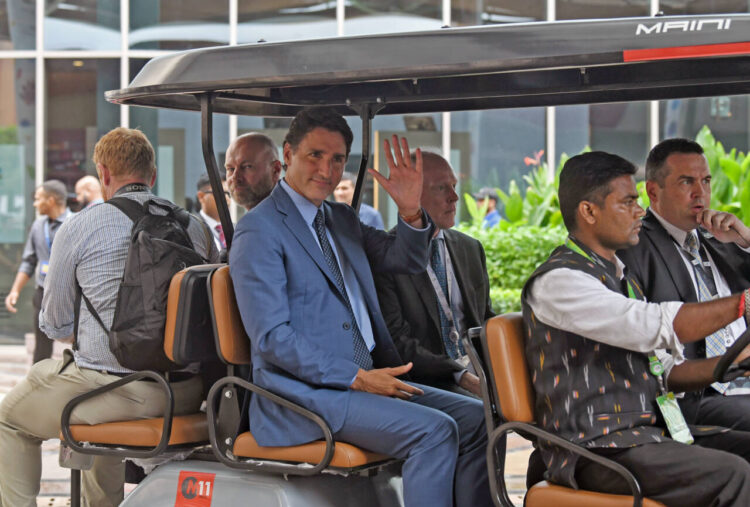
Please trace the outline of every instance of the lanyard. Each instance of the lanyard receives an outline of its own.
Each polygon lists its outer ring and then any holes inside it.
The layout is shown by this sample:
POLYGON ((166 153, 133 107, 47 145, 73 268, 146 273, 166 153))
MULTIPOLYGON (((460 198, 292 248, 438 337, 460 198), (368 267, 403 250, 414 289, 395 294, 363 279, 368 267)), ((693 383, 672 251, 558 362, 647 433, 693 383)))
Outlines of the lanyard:
POLYGON ((51 240, 50 234, 49 219, 46 219, 44 223, 44 230, 45 240, 48 248, 48 252, 51 252, 52 238, 51 240))
MULTIPOLYGON (((648 354, 648 356, 650 373, 655 376, 657 380, 662 393, 666 393, 663 377, 664 368, 654 351, 648 354)), ((579 254, 585 258, 601 266, 602 266, 602 263, 592 257, 568 237, 565 242, 565 246, 571 250, 579 254)), ((636 299, 635 292, 631 284, 626 277, 626 281, 628 290, 628 297, 631 299, 636 299)))
POLYGON ((150 192, 150 187, 142 183, 131 183, 122 187, 115 192, 114 197, 125 193, 134 192, 150 192))
MULTIPOLYGON (((449 302, 452 298, 452 291, 453 281, 455 277, 453 270, 452 262, 449 262, 447 248, 443 257, 443 261, 446 271, 446 282, 448 293, 447 299, 441 287, 432 267, 429 263, 427 267, 427 272, 439 303, 442 310, 449 322, 451 329, 450 337, 453 342, 457 344, 459 336, 458 327, 455 320, 453 309, 449 302)), ((440 242, 438 241, 435 247, 440 249, 440 242)))

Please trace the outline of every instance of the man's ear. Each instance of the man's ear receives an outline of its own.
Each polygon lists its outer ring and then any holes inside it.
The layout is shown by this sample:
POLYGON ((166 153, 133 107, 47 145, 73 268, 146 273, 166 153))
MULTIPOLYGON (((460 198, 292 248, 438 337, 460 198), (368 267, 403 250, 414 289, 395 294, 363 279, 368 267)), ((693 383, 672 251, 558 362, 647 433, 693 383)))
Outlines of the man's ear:
POLYGON ((588 201, 583 200, 579 204, 577 210, 579 219, 578 224, 586 223, 590 225, 594 225, 597 220, 599 211, 599 207, 595 203, 588 201))
POLYGON ((658 191, 661 187, 659 185, 656 181, 646 181, 646 191, 650 201, 653 202, 658 202, 658 191))
POLYGON ((154 171, 151 178, 150 185, 148 185, 152 188, 154 187, 156 180, 157 175, 156 171, 154 171))
POLYGON ((109 186, 111 179, 111 174, 108 168, 99 162, 96 166, 97 172, 102 186, 109 186))
POLYGON ((283 153, 284 163, 287 167, 288 168, 291 162, 292 153, 293 151, 291 146, 289 142, 285 142, 283 148, 283 153))
POLYGON ((272 162, 272 174, 274 181, 277 181, 280 177, 281 172, 282 168, 282 164, 280 160, 276 160, 272 162))

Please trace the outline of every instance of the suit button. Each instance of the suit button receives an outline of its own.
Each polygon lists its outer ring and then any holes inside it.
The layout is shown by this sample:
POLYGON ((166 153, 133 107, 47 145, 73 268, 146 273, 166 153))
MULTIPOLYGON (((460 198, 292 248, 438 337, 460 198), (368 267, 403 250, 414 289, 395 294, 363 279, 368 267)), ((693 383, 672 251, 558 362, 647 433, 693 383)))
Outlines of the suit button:
POLYGON ((344 330, 348 330, 347 331, 351 328, 351 326, 349 322, 344 322, 342 326, 344 330))

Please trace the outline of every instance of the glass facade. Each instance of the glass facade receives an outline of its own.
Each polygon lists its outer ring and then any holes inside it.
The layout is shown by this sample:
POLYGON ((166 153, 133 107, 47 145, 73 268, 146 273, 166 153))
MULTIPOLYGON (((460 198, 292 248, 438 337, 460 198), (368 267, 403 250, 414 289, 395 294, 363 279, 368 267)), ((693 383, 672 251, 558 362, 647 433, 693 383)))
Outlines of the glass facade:
MULTIPOLYGON (((71 194, 76 180, 82 175, 95 173, 91 157, 94 144, 102 134, 119 125, 141 128, 156 147, 159 170, 155 192, 189 208, 194 201, 196 181, 205 170, 200 142, 200 117, 194 113, 112 105, 103 99, 103 91, 125 87, 149 59, 168 51, 223 45, 440 29, 441 25, 459 26, 650 15, 653 9, 668 14, 715 14, 750 11, 749 0, 629 0, 625 2, 594 0, 149 0, 0 0, 0 265, 0 297, 4 298, 18 267, 28 228, 35 216, 31 198, 35 185, 50 177, 65 181, 71 194)), ((749 150, 750 124, 748 95, 633 103, 528 108, 403 116, 377 116, 373 123, 373 141, 368 166, 384 170, 383 140, 393 134, 406 136, 410 144, 446 154, 458 175, 460 196, 484 186, 507 188, 510 180, 519 181, 533 166, 530 161, 575 154, 586 147, 617 152, 642 166, 651 142, 669 136, 692 137, 706 124, 725 146, 749 150)), ((216 116, 214 120, 215 153, 221 167, 230 139, 246 131, 263 131, 281 145, 289 119, 216 116)), ((22 291, 18 314, 10 315, 0 304, 0 342, 20 339, 31 330, 31 288, 22 291)), ((383 191, 368 178, 363 199, 379 208, 388 225, 395 221, 395 210, 383 191)), ((354 116, 350 122, 355 135, 348 170, 358 171, 362 149, 360 121, 354 116)), ((468 219, 465 209, 460 207, 459 220, 468 219)))

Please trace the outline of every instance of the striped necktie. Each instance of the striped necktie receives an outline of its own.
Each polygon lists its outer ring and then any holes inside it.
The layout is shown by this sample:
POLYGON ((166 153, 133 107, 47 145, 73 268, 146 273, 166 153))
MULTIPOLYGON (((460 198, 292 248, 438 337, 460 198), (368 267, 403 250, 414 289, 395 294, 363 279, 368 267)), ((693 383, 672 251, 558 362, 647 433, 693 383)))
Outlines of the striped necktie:
POLYGON ((353 350, 354 360, 363 370, 369 370, 373 368, 372 358, 359 328, 345 287, 343 277, 337 261, 327 237, 323 212, 319 209, 315 217, 313 224, 322 250, 330 271, 334 278, 337 287, 343 298, 350 316, 352 324, 351 326, 353 337, 353 350))
MULTIPOLYGON (((701 246, 695 233, 689 232, 683 246, 685 250, 692 258, 691 262, 693 266, 697 288, 698 300, 701 302, 713 300, 718 294, 714 278, 710 266, 704 266, 700 250, 701 246)), ((726 343, 730 338, 729 334, 725 327, 713 333, 705 338, 706 352, 706 357, 709 358, 723 355, 726 351, 726 343)), ((722 394, 728 389, 728 383, 713 383, 712 387, 722 394)))
MULTIPOLYGON (((440 243, 441 239, 434 237, 431 241, 431 248, 432 250, 430 263, 439 285, 448 303, 450 304, 446 270, 445 265, 440 254, 440 243)), ((456 359, 463 355, 463 349, 450 338, 451 327, 450 320, 444 311, 442 305, 438 302, 438 307, 441 330, 441 336, 447 353, 452 359, 456 359)))

